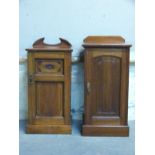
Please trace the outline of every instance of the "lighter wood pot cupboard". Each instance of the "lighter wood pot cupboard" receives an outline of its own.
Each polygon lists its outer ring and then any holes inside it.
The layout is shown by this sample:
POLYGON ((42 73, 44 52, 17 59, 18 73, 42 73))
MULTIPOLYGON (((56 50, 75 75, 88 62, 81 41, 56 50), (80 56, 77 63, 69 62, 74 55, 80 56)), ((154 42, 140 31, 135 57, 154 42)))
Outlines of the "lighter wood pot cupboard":
POLYGON ((62 134, 66 133, 67 134, 71 133, 71 127, 70 104, 70 96, 71 66, 71 44, 64 39, 60 38, 60 44, 52 45, 44 43, 44 38, 42 38, 33 43, 33 48, 27 49, 28 53, 28 122, 26 128, 27 133, 43 133, 62 134))
POLYGON ((112 36, 90 36, 84 39, 83 47, 85 48, 84 55, 84 76, 85 96, 84 103, 85 101, 84 112, 84 120, 82 128, 82 135, 87 136, 129 136, 128 117, 127 119, 128 113, 128 95, 129 61, 129 53, 131 45, 125 43, 125 41, 122 37, 116 36, 110 37, 112 36))

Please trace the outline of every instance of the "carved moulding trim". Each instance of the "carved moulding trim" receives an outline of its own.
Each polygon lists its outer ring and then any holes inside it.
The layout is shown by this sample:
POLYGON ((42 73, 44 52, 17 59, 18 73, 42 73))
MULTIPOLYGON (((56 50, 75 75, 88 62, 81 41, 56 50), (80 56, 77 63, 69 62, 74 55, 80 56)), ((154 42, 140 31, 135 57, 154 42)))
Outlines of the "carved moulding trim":
MULTIPOLYGON (((72 63, 79 63, 80 61, 80 57, 78 56, 73 56, 72 59, 72 63)), ((19 64, 26 63, 27 59, 27 57, 20 57, 19 60, 19 64)), ((132 58, 130 61, 130 64, 134 64, 135 62, 134 58, 133 60, 132 58)))

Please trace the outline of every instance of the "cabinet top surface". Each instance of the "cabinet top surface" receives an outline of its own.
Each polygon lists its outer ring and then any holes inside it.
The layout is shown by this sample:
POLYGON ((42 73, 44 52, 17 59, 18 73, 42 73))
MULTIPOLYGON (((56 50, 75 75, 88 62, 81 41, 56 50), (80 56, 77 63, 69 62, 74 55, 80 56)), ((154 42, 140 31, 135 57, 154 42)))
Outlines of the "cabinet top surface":
POLYGON ((25 50, 30 51, 72 51, 71 47, 72 45, 66 40, 62 38, 58 38, 60 39, 60 43, 56 44, 50 44, 44 43, 44 38, 41 38, 37 40, 33 43, 33 47, 32 48, 28 48, 25 50))
POLYGON ((125 43, 125 39, 120 36, 90 36, 86 37, 83 41, 83 47, 131 47, 131 44, 127 44, 125 43))

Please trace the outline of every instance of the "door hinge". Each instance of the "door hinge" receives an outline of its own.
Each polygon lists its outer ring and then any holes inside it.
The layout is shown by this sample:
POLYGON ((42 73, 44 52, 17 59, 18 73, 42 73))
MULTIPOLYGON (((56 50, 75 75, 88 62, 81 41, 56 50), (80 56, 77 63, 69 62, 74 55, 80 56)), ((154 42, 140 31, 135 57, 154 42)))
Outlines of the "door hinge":
POLYGON ((31 73, 28 77, 28 82, 29 84, 33 84, 34 82, 34 75, 32 74, 31 73))

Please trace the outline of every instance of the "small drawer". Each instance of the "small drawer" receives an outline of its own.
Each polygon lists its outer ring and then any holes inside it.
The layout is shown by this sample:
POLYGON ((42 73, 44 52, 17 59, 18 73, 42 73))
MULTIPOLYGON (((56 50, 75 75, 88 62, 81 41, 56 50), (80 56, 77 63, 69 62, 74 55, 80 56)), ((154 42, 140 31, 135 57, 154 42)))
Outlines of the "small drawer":
POLYGON ((35 59, 35 71, 36 73, 51 74, 55 74, 62 75, 64 71, 64 60, 62 59, 35 59))

